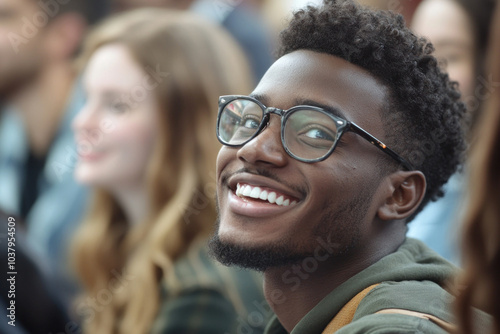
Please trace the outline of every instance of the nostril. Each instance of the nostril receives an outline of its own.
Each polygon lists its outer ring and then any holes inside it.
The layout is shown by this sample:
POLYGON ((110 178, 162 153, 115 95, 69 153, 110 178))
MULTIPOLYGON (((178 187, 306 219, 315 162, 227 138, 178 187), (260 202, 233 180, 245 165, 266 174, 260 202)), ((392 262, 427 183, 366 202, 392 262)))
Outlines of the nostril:
POLYGON ((238 149, 237 156, 239 159, 252 164, 269 164, 277 166, 282 166, 286 164, 286 160, 288 156, 283 147, 280 136, 279 129, 270 126, 267 128, 262 130, 259 135, 238 149))

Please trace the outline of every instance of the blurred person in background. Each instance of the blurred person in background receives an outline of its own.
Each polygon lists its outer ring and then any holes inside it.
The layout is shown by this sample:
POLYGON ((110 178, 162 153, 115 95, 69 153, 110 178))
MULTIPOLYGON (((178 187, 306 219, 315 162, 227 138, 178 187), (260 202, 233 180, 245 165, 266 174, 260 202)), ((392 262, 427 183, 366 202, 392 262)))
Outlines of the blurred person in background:
POLYGON ((79 182, 94 187, 94 202, 74 241, 74 263, 85 288, 85 296, 76 303, 76 312, 81 316, 85 333, 235 333, 237 328, 258 333, 263 332, 264 317, 259 325, 247 323, 247 314, 264 300, 260 279, 244 271, 229 270, 208 258, 205 250, 207 238, 215 222, 215 161, 219 146, 212 129, 217 113, 217 97, 222 94, 250 90, 251 75, 242 52, 228 34, 217 26, 189 13, 159 9, 140 9, 120 14, 106 21, 90 34, 83 50, 84 73, 83 80, 87 101, 73 123, 80 156, 74 174, 79 182))
POLYGON ((414 14, 415 10, 421 1, 422 0, 358 0, 359 3, 363 5, 383 10, 388 10, 395 11, 403 15, 404 18, 407 25, 411 24, 413 14, 414 14))
MULTIPOLYGON (((416 10, 411 26, 415 33, 429 39, 434 46, 436 58, 440 61, 443 68, 449 75, 450 79, 458 82, 458 86, 468 110, 470 134, 472 132, 482 101, 491 93, 489 85, 491 78, 484 70, 485 58, 489 27, 494 4, 494 0, 424 0, 416 10)), ((464 173, 458 172, 451 177, 444 189, 445 193, 444 197, 435 202, 429 204, 409 225, 408 236, 422 240, 441 255, 456 264, 460 263, 458 248, 458 228, 465 189, 464 173)), ((469 141, 474 140, 469 134, 469 141)), ((495 85, 500 86, 498 79, 495 85)), ((430 143, 431 150, 434 143, 430 143)))
POLYGON ((66 307, 59 298, 57 282, 53 278, 53 273, 45 270, 38 265, 37 258, 27 246, 25 236, 21 233, 17 233, 16 227, 22 224, 21 220, 0 210, 0 267, 8 272, 0 282, 0 307, 4 312, 5 320, 0 322, 0 333, 11 334, 44 333, 60 333, 70 328, 77 330, 79 326, 69 318, 66 307))
MULTIPOLYGON (((265 18, 272 28, 276 35, 286 27, 288 21, 291 19, 293 12, 308 5, 312 5, 317 6, 321 4, 322 0, 290 0, 286 1, 266 0, 260 0, 263 8, 262 10, 265 18)), ((415 9, 421 0, 358 0, 357 2, 363 5, 382 10, 390 10, 395 11, 403 15, 407 24, 411 22, 411 18, 415 9)))
MULTIPOLYGON (((69 1, 0 0, 0 100, 4 102, 0 115, 0 208, 23 218, 27 235, 27 245, 37 257, 35 262, 49 271, 55 270, 66 273, 67 241, 82 217, 86 200, 86 190, 73 180, 72 174, 77 154, 70 126, 73 116, 83 104, 83 98, 78 86, 74 84, 76 75, 72 62, 78 50, 88 24, 99 18, 99 12, 90 10, 102 8, 104 1, 95 7, 94 1, 73 0, 69 1)), ((59 289, 67 292, 72 288, 68 287, 59 289)))
POLYGON ((291 0, 285 1, 265 0, 261 0, 262 11, 264 17, 271 27, 274 36, 279 36, 279 34, 286 26, 292 17, 293 16, 293 12, 307 5, 312 5, 316 6, 321 4, 323 2, 320 0, 291 0))
MULTIPOLYGON (((500 280, 500 144, 500 91, 498 87, 492 87, 492 94, 484 105, 485 109, 477 126, 477 140, 474 144, 471 152, 467 207, 463 229, 461 230, 464 265, 463 285, 467 286, 457 301, 458 311, 457 317, 463 334, 483 334, 500 333, 500 288, 498 284, 500 280), (471 319, 471 306, 477 307, 491 314, 494 320, 494 330, 489 332, 473 330, 475 323, 471 319)), ((496 82, 500 81, 500 7, 497 3, 493 21, 488 56, 488 71, 496 82)))
POLYGON ((113 7, 115 11, 124 11, 141 7, 159 7, 183 10, 189 10, 219 24, 229 31, 242 47, 249 62, 252 70, 254 83, 258 82, 269 67, 273 61, 272 51, 274 46, 274 39, 271 31, 267 23, 262 16, 261 9, 263 0, 142 0, 113 0, 113 7))

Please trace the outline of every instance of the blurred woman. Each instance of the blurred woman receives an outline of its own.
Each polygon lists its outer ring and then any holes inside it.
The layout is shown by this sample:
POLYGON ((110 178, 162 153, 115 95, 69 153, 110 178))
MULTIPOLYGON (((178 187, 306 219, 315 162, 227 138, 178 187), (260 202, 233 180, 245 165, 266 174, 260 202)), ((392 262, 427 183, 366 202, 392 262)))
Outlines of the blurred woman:
POLYGON ((478 126, 478 139, 473 148, 470 163, 469 194, 468 208, 462 233, 463 239, 464 272, 463 279, 466 288, 457 300, 458 310, 458 319, 462 333, 470 334, 474 333, 483 334, 500 333, 500 196, 500 90, 499 86, 500 78, 500 25, 500 5, 497 4, 488 54, 489 73, 491 73, 493 84, 487 87, 490 95, 485 106, 485 111, 478 126), (474 331, 476 324, 472 318, 471 306, 477 307, 493 315, 494 325, 493 331, 474 331))
POLYGON ((435 48, 435 56, 441 62, 444 69, 449 75, 451 79, 458 82, 463 101, 466 103, 468 110, 472 117, 477 117, 481 101, 484 100, 482 87, 485 81, 485 59, 492 13, 494 6, 494 0, 424 0, 416 9, 411 26, 416 33, 429 39, 435 48))
MULTIPOLYGON (((214 201, 215 184, 213 178, 219 145, 213 133, 219 95, 250 90, 251 79, 244 56, 227 34, 219 28, 187 13, 157 9, 143 9, 118 15, 101 24, 90 36, 84 47, 83 58, 85 65, 83 81, 88 101, 72 124, 79 149, 79 158, 75 172, 77 180, 96 189, 94 203, 74 242, 74 259, 78 273, 86 290, 86 296, 77 303, 77 312, 82 317, 85 333, 233 333, 236 320, 246 319, 250 303, 263 300, 258 280, 246 272, 232 270, 215 264, 206 256, 205 243, 217 216, 214 201)), ((255 333, 262 329, 254 328, 255 333)))
MULTIPOLYGON (((419 5, 413 17, 411 28, 419 35, 428 38, 435 48, 434 54, 451 79, 458 82, 458 87, 468 111, 469 121, 466 126, 470 141, 475 140, 471 134, 481 109, 481 105, 488 93, 485 86, 490 79, 485 71, 485 55, 488 41, 489 29, 494 4, 493 0, 424 0, 419 5)), ((426 206, 409 225, 408 236, 420 239, 442 256, 456 264, 460 264, 457 227, 462 216, 463 198, 466 191, 464 173, 457 172, 451 177, 444 188, 445 196, 426 206)))

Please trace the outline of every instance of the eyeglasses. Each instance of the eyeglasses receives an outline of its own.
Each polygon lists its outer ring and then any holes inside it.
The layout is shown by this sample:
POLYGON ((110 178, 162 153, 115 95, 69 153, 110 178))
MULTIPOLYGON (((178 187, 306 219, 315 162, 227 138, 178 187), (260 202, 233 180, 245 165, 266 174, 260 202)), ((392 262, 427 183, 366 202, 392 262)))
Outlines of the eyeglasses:
POLYGON ((354 123, 343 119, 322 108, 313 106, 299 105, 286 110, 271 107, 267 107, 259 101, 249 96, 232 95, 234 96, 220 96, 219 101, 219 107, 216 131, 218 139, 224 145, 234 147, 243 146, 254 138, 267 126, 271 114, 275 114, 281 117, 281 141, 286 152, 292 157, 300 161, 308 163, 318 162, 327 159, 334 150, 342 135, 348 131, 354 132, 390 156, 408 170, 414 170, 413 166, 379 140, 354 123))

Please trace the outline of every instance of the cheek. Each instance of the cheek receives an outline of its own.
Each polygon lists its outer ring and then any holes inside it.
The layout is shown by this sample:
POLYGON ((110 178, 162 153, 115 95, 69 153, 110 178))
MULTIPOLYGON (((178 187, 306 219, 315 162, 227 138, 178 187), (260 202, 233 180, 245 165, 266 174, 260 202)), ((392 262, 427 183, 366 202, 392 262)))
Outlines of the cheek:
POLYGON ((236 155, 237 149, 228 147, 226 146, 222 146, 218 154, 216 164, 217 177, 218 181, 221 174, 231 161, 235 160, 236 159, 236 155))
POLYGON ((147 166, 149 162, 154 149, 157 132, 156 126, 149 124, 132 122, 125 124, 119 124, 111 131, 103 136, 100 147, 105 153, 104 158, 100 161, 88 163, 84 162, 77 165, 76 173, 76 177, 80 182, 94 185, 107 186, 111 187, 115 184, 125 182, 135 182, 144 178, 147 166))
POLYGON ((327 170, 317 177, 310 179, 310 188, 307 206, 310 213, 308 214, 311 218, 316 217, 310 221, 315 221, 314 225, 320 221, 325 212, 332 209, 340 204, 344 198, 349 197, 349 189, 344 187, 339 179, 339 176, 332 172, 327 170))
POLYGON ((129 126, 116 134, 114 138, 114 144, 116 148, 115 152, 118 164, 124 164, 120 167, 133 170, 137 173, 144 171, 153 151, 154 146, 157 135, 157 131, 156 126, 144 124, 138 124, 129 126))
POLYGON ((304 172, 304 175, 308 175, 309 182, 309 201, 310 213, 313 217, 318 214, 319 218, 334 208, 343 207, 351 199, 359 195, 359 192, 365 191, 367 179, 363 180, 371 172, 364 169, 361 163, 355 163, 351 159, 346 158, 334 164, 335 168, 322 168, 312 172, 304 172), (314 178, 309 176, 314 174, 314 178))
POLYGON ((459 83, 459 89, 462 95, 462 99, 473 96, 474 90, 474 77, 475 71, 472 62, 466 61, 464 61, 453 64, 448 67, 448 72, 451 79, 459 83))
POLYGON ((224 210, 226 205, 226 194, 223 190, 222 180, 221 177, 223 172, 225 168, 231 160, 231 149, 225 146, 222 146, 218 154, 216 164, 216 180, 217 184, 216 189, 216 197, 217 205, 220 209, 224 210))
POLYGON ((137 154, 145 154, 151 151, 151 147, 158 133, 156 120, 143 117, 137 117, 143 115, 125 115, 123 120, 109 121, 115 125, 107 132, 103 134, 103 146, 106 148, 137 154))

